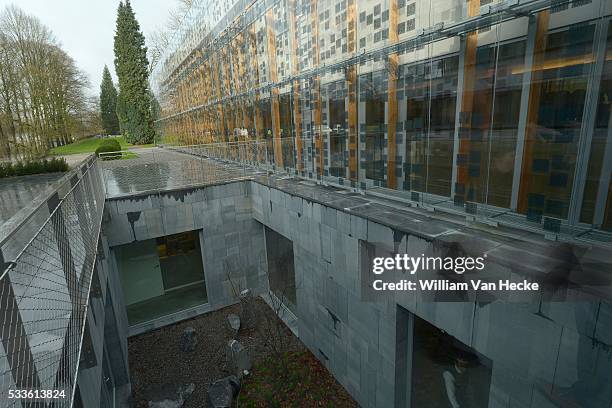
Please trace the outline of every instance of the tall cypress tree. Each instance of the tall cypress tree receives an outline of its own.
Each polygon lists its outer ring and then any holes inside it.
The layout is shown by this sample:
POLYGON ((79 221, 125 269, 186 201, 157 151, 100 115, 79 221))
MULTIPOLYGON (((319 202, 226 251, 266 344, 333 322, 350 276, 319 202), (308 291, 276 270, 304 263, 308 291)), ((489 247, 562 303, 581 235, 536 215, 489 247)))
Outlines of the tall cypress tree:
POLYGON ((141 144, 154 142, 154 131, 149 88, 147 50, 144 39, 129 0, 119 2, 116 31, 114 40, 115 68, 119 83, 119 94, 117 100, 117 113, 121 131, 129 142, 141 144))
POLYGON ((100 100, 100 105, 102 125, 106 133, 110 135, 114 135, 119 134, 119 123, 116 110, 117 110, 117 91, 113 83, 110 72, 107 66, 105 64, 103 72, 103 76, 101 85, 100 100))

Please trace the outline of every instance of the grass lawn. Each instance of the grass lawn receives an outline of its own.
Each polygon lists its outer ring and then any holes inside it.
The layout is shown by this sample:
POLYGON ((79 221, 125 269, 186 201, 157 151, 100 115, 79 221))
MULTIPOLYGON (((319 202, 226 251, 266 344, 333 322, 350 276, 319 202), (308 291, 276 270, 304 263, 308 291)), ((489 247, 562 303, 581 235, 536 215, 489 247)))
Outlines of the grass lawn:
POLYGON ((240 407, 254 408, 267 407, 356 407, 357 405, 347 392, 343 389, 326 369, 310 352, 288 352, 286 366, 282 367, 276 359, 269 357, 263 362, 254 366, 251 375, 244 379, 239 396, 239 403, 240 407))
MULTIPOLYGON (((66 155, 84 153, 93 153, 103 140, 107 140, 103 138, 97 138, 93 137, 79 140, 71 144, 66 145, 57 147, 50 150, 50 155, 66 155)), ((133 145, 125 141, 125 140, 122 136, 113 137, 120 143, 122 149, 126 149, 133 145)), ((138 145, 144 147, 149 147, 154 145, 152 144, 145 145, 138 145)))
POLYGON ((106 155, 101 156, 99 157, 103 160, 122 160, 138 158, 139 156, 131 151, 125 152, 126 151, 118 153, 116 154, 118 155, 106 155))

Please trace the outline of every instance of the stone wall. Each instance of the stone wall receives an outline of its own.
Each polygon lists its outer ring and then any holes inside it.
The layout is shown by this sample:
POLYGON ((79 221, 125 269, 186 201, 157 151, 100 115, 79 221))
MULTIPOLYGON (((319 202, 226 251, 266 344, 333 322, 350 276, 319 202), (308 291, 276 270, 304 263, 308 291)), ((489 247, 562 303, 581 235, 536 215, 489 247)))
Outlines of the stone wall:
MULTIPOLYGON (((292 240, 296 276, 298 333, 300 338, 363 407, 407 406, 411 381, 412 321, 417 316, 436 326, 492 361, 489 407, 553 407, 546 393, 552 389, 580 389, 585 406, 608 406, 612 399, 612 387, 605 384, 606 372, 611 372, 612 307, 594 295, 590 300, 582 293, 579 301, 552 302, 535 293, 517 301, 510 296, 487 299, 475 298, 464 301, 434 301, 425 293, 389 292, 375 300, 366 300, 362 288, 369 273, 370 252, 445 255, 446 248, 440 242, 459 243, 468 250, 489 254, 486 274, 501 277, 529 276, 530 270, 518 261, 543 252, 537 245, 497 237, 434 217, 398 211, 378 212, 379 218, 387 221, 376 221, 362 213, 328 205, 259 181, 247 181, 200 188, 192 190, 108 201, 103 232, 111 246, 188 230, 202 229, 204 267, 211 308, 217 308, 234 301, 224 271, 231 270, 244 285, 260 293, 267 288, 264 225, 292 240)), ((571 298, 574 289, 569 289, 566 294, 571 298)))
POLYGON ((120 284, 117 273, 113 270, 114 266, 109 257, 110 251, 103 237, 99 242, 96 263, 92 279, 86 329, 84 336, 78 376, 78 392, 75 397, 75 407, 114 406, 112 401, 114 397, 116 406, 126 406, 131 392, 127 345, 128 323, 120 284))
MULTIPOLYGON (((493 361, 489 401, 489 407, 554 407, 544 394, 554 385, 559 390, 582 385, 582 398, 593 406, 608 406, 612 401, 612 387, 605 384, 606 372, 611 372, 612 306, 608 303, 581 293, 580 301, 550 302, 537 293, 518 302, 510 298, 478 299, 462 302, 434 302, 421 293, 401 292, 385 292, 385 298, 364 302, 361 287, 369 263, 362 263, 366 243, 386 253, 406 253, 412 256, 443 254, 444 246, 439 245, 441 234, 432 220, 426 228, 418 227, 421 217, 415 215, 412 226, 400 232, 388 226, 253 181, 251 192, 254 218, 290 239, 294 242, 299 336, 362 406, 377 407, 407 406, 410 377, 411 329, 412 315, 419 316, 493 361), (406 233, 412 227, 414 234, 406 233)), ((449 228, 443 235, 443 242, 460 242, 463 247, 478 247, 481 251, 490 253, 491 262, 487 262, 487 273, 507 277, 522 273, 520 260, 528 257, 527 249, 520 251, 520 242, 507 242, 515 251, 511 257, 483 233, 473 236, 449 228)), ((577 293, 571 289, 566 292, 569 299, 577 293)))
POLYGON ((164 192, 153 195, 149 194, 118 199, 107 199, 103 224, 103 234, 111 247, 187 231, 200 230, 202 256, 208 299, 207 305, 148 324, 139 325, 137 329, 131 328, 131 334, 143 331, 197 314, 226 306, 236 301, 234 291, 240 288, 251 288, 255 293, 259 293, 267 287, 265 247, 263 226, 253 219, 251 208, 250 182, 237 182, 185 190, 164 192))

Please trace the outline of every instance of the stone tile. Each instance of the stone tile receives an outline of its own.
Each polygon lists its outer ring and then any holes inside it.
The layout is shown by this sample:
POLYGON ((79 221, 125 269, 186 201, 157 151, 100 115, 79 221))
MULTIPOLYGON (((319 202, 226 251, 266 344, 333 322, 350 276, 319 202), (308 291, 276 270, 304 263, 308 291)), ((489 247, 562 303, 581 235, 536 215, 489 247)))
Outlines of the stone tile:
POLYGON ((153 208, 151 196, 137 196, 128 199, 114 200, 116 204, 117 209, 117 213, 122 214, 129 212, 148 210, 153 208))
POLYGON ((147 228, 148 238, 154 238, 159 237, 165 235, 165 231, 162 218, 160 209, 151 209, 143 212, 144 218, 147 228))
POLYGON ((473 348, 493 360, 494 364, 501 364, 513 371, 517 375, 532 381, 536 379, 546 382, 552 382, 556 364, 561 338, 562 327, 547 318, 534 314, 510 304, 498 302, 476 307, 474 318, 473 348))
POLYGON ((173 234, 181 232, 194 230, 194 221, 192 208, 192 204, 183 204, 170 207, 162 207, 162 216, 166 234, 173 234))
POLYGON ((556 392, 562 395, 564 400, 573 402, 577 406, 593 407, 600 406, 610 406, 612 402, 612 389, 609 382, 609 374, 612 370, 612 360, 610 356, 610 345, 594 342, 592 338, 583 335, 572 329, 564 328, 562 334, 554 380, 554 388, 556 392))

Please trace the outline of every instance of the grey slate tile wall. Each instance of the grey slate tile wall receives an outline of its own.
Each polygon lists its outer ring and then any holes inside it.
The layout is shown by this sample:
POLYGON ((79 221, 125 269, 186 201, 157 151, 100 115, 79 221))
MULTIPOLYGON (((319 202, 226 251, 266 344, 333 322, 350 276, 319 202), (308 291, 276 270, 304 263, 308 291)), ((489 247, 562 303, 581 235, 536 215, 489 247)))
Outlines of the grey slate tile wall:
MULTIPOLYGON (((367 244, 380 253, 406 253, 411 255, 444 256, 443 248, 432 243, 433 239, 462 242, 465 247, 512 259, 522 252, 501 254, 502 249, 491 242, 480 240, 452 230, 440 238, 437 234, 447 229, 415 219, 411 222, 420 234, 399 233, 391 228, 349 212, 337 209, 252 181, 207 187, 187 192, 108 202, 104 234, 112 246, 191 229, 202 229, 204 265, 211 304, 220 307, 232 301, 232 290, 227 278, 228 271, 244 286, 264 290, 267 284, 263 223, 293 241, 296 279, 298 331, 301 339, 363 407, 401 407, 410 397, 404 392, 410 377, 410 364, 406 362, 412 342, 409 324, 412 314, 424 319, 492 360, 490 407, 551 407, 546 394, 552 387, 567 388, 579 383, 593 384, 587 391, 594 406, 609 406, 612 399, 612 386, 600 383, 612 369, 609 352, 612 341, 612 306, 593 297, 592 301, 555 303, 534 295, 517 304, 511 294, 491 302, 476 298, 458 302, 433 302, 429 294, 405 292, 388 293, 376 301, 363 301, 361 290, 363 267, 360 262, 367 244)), ((502 277, 519 276, 519 265, 497 261, 487 263, 486 273, 502 277)))
MULTIPOLYGON (((608 372, 612 372, 612 361, 609 357, 612 341, 612 306, 593 296, 592 301, 552 302, 542 299, 539 293, 517 303, 511 295, 489 303, 475 299, 463 302, 432 302, 425 294, 406 292, 386 293, 386 299, 364 303, 360 290, 361 273, 359 263, 361 242, 366 241, 378 251, 419 255, 444 255, 439 246, 424 238, 406 234, 397 242, 398 231, 341 210, 337 210, 253 181, 251 188, 254 218, 294 241, 297 293, 297 315, 300 338, 363 407, 384 407, 403 406, 409 397, 402 393, 408 379, 405 347, 412 344, 411 332, 403 326, 408 324, 407 311, 426 320, 492 360, 493 367, 490 389, 490 407, 553 407, 546 395, 553 388, 567 388, 583 383, 591 384, 583 397, 589 399, 594 406, 609 406, 612 402, 612 386, 605 384, 608 372)), ((520 266, 488 262, 486 270, 497 276, 508 277, 516 275, 520 266)), ((471 242, 469 237, 451 232, 449 238, 465 245, 487 245, 486 241, 471 242)))
POLYGON ((201 245, 209 305, 208 311, 236 302, 235 292, 248 287, 260 294, 267 286, 267 267, 264 246, 263 226, 253 219, 249 182, 237 182, 178 191, 170 191, 152 195, 133 196, 129 198, 107 200, 103 228, 103 234, 111 247, 191 230, 201 230, 201 245))
MULTIPOLYGON (((78 385, 81 399, 84 407, 95 406, 106 406, 100 390, 105 390, 103 369, 104 349, 110 349, 109 355, 111 373, 115 387, 130 387, 129 369, 127 347, 127 336, 128 332, 127 317, 121 294, 120 284, 110 256, 110 251, 104 237, 100 237, 96 262, 96 271, 92 277, 90 300, 87 316, 87 329, 90 342, 83 342, 91 345, 95 362, 94 366, 81 365, 78 375, 78 385)), ((116 406, 127 406, 127 400, 116 400, 116 406)), ((82 354, 88 354, 85 349, 82 354)))

